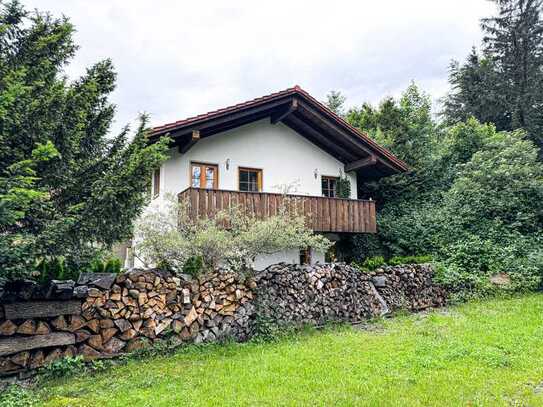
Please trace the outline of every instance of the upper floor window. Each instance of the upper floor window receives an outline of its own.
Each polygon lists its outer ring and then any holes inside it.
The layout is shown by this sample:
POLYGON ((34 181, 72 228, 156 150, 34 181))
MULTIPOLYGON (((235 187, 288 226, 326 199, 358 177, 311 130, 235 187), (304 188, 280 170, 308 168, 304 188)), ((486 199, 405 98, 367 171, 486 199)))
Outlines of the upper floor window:
POLYGON ((160 168, 158 168, 153 171, 152 184, 152 194, 153 198, 155 198, 159 196, 160 192, 160 168))
POLYGON ((213 164, 191 163, 191 186, 196 188, 217 189, 218 187, 218 166, 213 164))
POLYGON ((243 168, 239 167, 239 191, 258 192, 262 191, 262 169, 243 168))
POLYGON ((338 177, 322 176, 321 184, 322 186, 322 196, 329 197, 337 197, 337 191, 338 177))

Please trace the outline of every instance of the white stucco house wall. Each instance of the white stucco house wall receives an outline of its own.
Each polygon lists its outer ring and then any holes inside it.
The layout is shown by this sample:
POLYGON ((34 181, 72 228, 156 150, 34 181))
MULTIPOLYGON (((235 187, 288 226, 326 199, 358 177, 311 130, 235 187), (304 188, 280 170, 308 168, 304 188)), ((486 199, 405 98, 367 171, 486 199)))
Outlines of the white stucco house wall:
MULTIPOLYGON (((169 194, 177 195, 188 188, 263 194, 284 193, 310 197, 319 197, 319 203, 325 210, 319 212, 321 219, 319 232, 333 233, 333 237, 362 230, 373 231, 371 218, 362 228, 362 214, 358 214, 358 207, 344 200, 337 202, 337 181, 340 177, 348 179, 350 187, 350 200, 358 200, 358 183, 407 170, 405 164, 364 135, 353 128, 300 88, 296 87, 216 111, 154 128, 151 135, 151 142, 166 133, 173 141, 168 160, 152 175, 153 206, 157 206, 169 194), (340 220, 335 221, 336 213, 335 208, 337 204, 350 208, 340 220)), ((258 257, 253 267, 260 269, 279 262, 298 263, 303 259, 312 263, 325 261, 325 254, 312 251, 310 256, 302 257, 297 249, 258 257)), ((364 218, 376 216, 368 212, 364 218)), ((132 262, 127 255, 127 263, 132 262)))

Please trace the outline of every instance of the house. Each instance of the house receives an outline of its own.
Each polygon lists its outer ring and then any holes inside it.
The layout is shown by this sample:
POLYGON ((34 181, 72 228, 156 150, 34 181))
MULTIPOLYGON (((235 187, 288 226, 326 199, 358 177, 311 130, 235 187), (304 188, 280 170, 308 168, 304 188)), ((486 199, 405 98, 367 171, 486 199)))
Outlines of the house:
MULTIPOLYGON (((155 199, 161 199, 166 192, 178 195, 189 202, 193 216, 207 216, 233 202, 241 203, 259 216, 265 217, 272 213, 286 186, 290 186, 288 194, 300 196, 312 229, 336 240, 349 233, 376 233, 375 201, 358 199, 358 186, 369 180, 407 171, 406 164, 358 130, 350 125, 298 86, 228 107, 153 128, 150 137, 151 142, 166 134, 173 140, 169 159, 153 174, 152 191, 155 199), (338 197, 339 186, 350 184, 350 196, 338 197)), ((257 269, 282 261, 294 263, 324 261, 325 254, 302 249, 259 258, 254 265, 257 269)))

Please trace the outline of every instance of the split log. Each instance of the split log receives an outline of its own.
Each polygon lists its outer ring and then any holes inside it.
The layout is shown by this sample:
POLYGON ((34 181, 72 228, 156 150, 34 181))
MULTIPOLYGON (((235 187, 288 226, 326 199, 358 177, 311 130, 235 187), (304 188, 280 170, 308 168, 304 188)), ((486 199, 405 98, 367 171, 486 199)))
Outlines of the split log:
POLYGON ((6 336, 10 336, 14 334, 17 330, 17 325, 12 322, 13 321, 7 320, 0 324, 0 335, 6 336))
POLYGON ((22 324, 18 327, 17 332, 18 334, 31 335, 35 334, 36 328, 36 324, 34 320, 27 320, 22 324))
POLYGON ((81 301, 41 301, 21 302, 3 305, 6 319, 22 319, 46 317, 55 317, 61 315, 79 315, 81 312, 81 301))
POLYGON ((50 333, 51 331, 50 327, 49 326, 46 322, 42 321, 38 321, 37 324, 35 332, 36 335, 45 335, 50 333))
POLYGON ((22 351, 40 348, 75 344, 75 335, 70 333, 56 332, 45 335, 38 335, 26 337, 13 337, 0 339, 0 356, 13 354, 22 351))

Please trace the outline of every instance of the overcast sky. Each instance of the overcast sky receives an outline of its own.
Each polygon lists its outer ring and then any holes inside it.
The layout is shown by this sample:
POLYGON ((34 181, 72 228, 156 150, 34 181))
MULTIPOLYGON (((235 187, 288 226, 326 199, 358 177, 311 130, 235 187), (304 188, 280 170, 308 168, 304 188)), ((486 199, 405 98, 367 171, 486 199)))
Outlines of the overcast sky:
POLYGON ((298 1, 293 0, 245 1, 103 0, 22 0, 27 7, 50 11, 55 15, 63 14, 71 18, 77 29, 76 42, 81 46, 77 56, 67 72, 71 78, 82 74, 86 66, 105 58, 112 58, 118 73, 118 86, 112 98, 118 109, 114 131, 132 120, 142 111, 150 112, 153 125, 166 123, 287 88, 297 84, 320 100, 332 89, 341 91, 347 98, 347 105, 358 105, 365 101, 377 102, 387 95, 398 96, 413 79, 436 99, 447 91, 447 69, 451 59, 464 59, 472 46, 480 44, 481 34, 478 20, 495 12, 493 4, 485 0, 418 0, 298 1))

